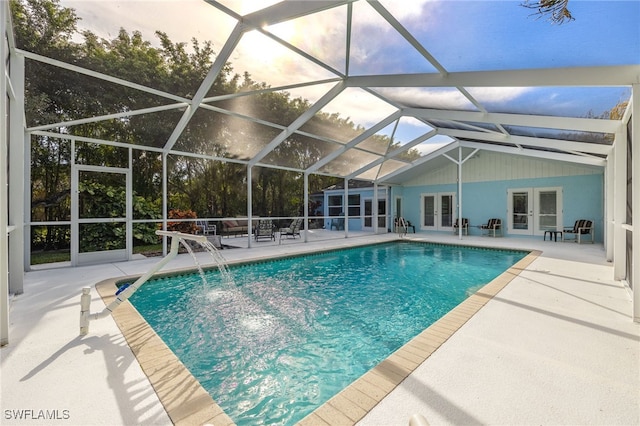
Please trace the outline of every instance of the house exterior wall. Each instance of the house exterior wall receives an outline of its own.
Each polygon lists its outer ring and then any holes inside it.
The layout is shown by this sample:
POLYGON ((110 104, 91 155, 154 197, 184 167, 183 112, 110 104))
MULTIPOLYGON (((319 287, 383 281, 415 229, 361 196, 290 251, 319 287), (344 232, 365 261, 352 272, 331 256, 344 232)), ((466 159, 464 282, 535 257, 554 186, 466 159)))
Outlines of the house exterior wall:
MULTIPOLYGON (((323 206, 325 219, 324 220, 324 225, 325 229, 332 230, 331 223, 332 222, 330 209, 329 196, 344 196, 344 189, 339 189, 337 190, 328 190, 324 192, 324 197, 323 206)), ((361 205, 363 199, 371 198, 373 200, 374 192, 373 188, 350 188, 348 191, 348 196, 359 195, 361 205)), ((359 231, 363 229, 363 218, 364 212, 360 209, 360 214, 356 216, 352 215, 349 216, 348 225, 349 230, 355 231, 359 231)), ((378 200, 385 200, 387 196, 386 187, 378 187, 378 200)), ((390 208, 387 202, 387 217, 390 208)))
MULTIPOLYGON (((557 161, 521 157, 482 151, 478 157, 469 160, 463 164, 462 207, 464 217, 469 219, 471 225, 470 234, 480 234, 477 226, 487 223, 489 218, 502 218, 505 236, 509 236, 507 229, 508 189, 562 187, 562 222, 563 226, 572 226, 577 219, 590 219, 594 221, 596 232, 596 241, 603 241, 604 217, 604 169, 602 168, 565 163, 557 161)), ((398 196, 402 198, 403 216, 414 224, 419 233, 421 220, 421 195, 427 193, 458 192, 457 177, 457 165, 453 164, 423 175, 406 183, 401 187, 392 188, 391 200, 398 196)), ((458 216, 457 206, 454 215, 458 216)))

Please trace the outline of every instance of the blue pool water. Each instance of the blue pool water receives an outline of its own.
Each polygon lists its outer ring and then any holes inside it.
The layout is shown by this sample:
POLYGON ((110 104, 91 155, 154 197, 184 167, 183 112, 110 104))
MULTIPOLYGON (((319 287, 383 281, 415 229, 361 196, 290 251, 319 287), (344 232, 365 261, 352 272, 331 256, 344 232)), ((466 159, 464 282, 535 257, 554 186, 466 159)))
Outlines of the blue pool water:
POLYGON ((300 420, 453 308, 474 291, 494 278, 527 254, 523 252, 482 249, 420 243, 399 242, 252 264, 230 268, 234 283, 225 282, 217 271, 206 272, 206 285, 197 273, 149 281, 131 299, 132 303, 214 399, 237 424, 292 424, 300 420))

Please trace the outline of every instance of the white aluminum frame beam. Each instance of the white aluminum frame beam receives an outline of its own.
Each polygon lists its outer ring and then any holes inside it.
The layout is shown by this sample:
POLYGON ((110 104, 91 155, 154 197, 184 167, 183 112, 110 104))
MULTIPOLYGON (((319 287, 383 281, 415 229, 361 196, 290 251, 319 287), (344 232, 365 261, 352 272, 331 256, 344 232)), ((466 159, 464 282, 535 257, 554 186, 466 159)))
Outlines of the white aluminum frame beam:
POLYGON ((11 255, 9 262, 9 291, 13 294, 21 294, 24 290, 24 259, 25 247, 30 247, 30 233, 25 233, 25 221, 27 217, 26 203, 23 195, 31 191, 25 191, 26 183, 30 181, 30 162, 26 162, 26 147, 30 145, 24 143, 26 137, 25 130, 25 113, 24 109, 25 101, 25 57, 12 55, 11 62, 11 78, 14 96, 9 105, 10 116, 9 129, 9 143, 10 147, 9 162, 9 222, 14 228, 9 239, 9 248, 11 255))
MULTIPOLYGON (((407 151, 417 145, 429 139, 437 134, 437 130, 433 130, 428 132, 397 148, 383 156, 377 159, 362 167, 348 175, 348 179, 353 179, 361 174, 378 165, 384 163, 384 161, 391 159, 395 159, 395 157, 401 153, 407 151)), ((396 160, 399 161, 403 160, 396 160)))
POLYGON ((470 122, 508 125, 563 130, 573 130, 589 132, 608 133, 615 133, 622 124, 621 120, 596 119, 586 118, 551 116, 546 116, 522 114, 498 113, 491 113, 468 111, 440 110, 433 109, 407 108, 403 110, 403 114, 409 116, 428 119, 464 121, 470 122))
POLYGON ((0 121, 2 129, 0 133, 0 188, 4 189, 0 193, 0 347, 9 343, 9 269, 8 260, 9 238, 8 197, 6 189, 8 182, 8 141, 5 127, 8 123, 7 116, 7 102, 5 102, 8 91, 8 68, 4 58, 10 57, 8 43, 4 42, 9 31, 8 20, 10 15, 9 10, 9 2, 0 2, 0 33, 3 37, 0 41, 0 82, 0 94, 4 98, 0 105, 0 121))
POLYGON ((341 6, 356 0, 316 0, 308 1, 283 1, 257 11, 243 16, 242 21, 245 25, 250 26, 255 28, 259 28, 298 18, 325 10, 341 6))
POLYGON ((640 84, 634 84, 632 88, 632 97, 631 103, 635 111, 631 118, 632 122, 632 155, 634 163, 631 170, 632 186, 632 222, 631 227, 633 248, 631 262, 632 275, 633 303, 633 321, 640 323, 640 228, 640 126, 640 112, 636 106, 640 105, 640 84))
MULTIPOLYGON (((506 136, 494 133, 485 133, 454 129, 448 129, 438 128, 438 134, 445 135, 455 138, 462 138, 478 140, 478 143, 482 143, 481 141, 501 143, 517 145, 520 147, 523 145, 545 149, 550 149, 559 150, 567 152, 581 152, 596 155, 609 155, 612 151, 612 146, 600 144, 583 142, 570 141, 557 139, 539 138, 512 135, 506 136)), ((487 146, 492 146, 492 144, 487 144, 487 146)))
POLYGON ((238 23, 234 28, 228 38, 204 79, 195 94, 192 100, 189 101, 189 105, 168 139, 165 145, 165 151, 170 151, 173 147, 204 99, 207 93, 226 64, 231 54, 239 42, 247 28, 242 23, 238 23))
POLYGON ((594 87, 617 86, 630 86, 636 82, 640 73, 640 65, 619 65, 615 66, 569 67, 510 70, 451 72, 446 75, 435 73, 400 74, 355 76, 349 78, 349 86, 354 87, 526 87, 577 86, 594 87))
POLYGON ((379 182, 384 183, 388 182, 394 177, 403 173, 415 167, 428 162, 438 157, 443 155, 451 150, 456 148, 459 146, 460 142, 456 140, 452 141, 452 142, 441 147, 408 165, 393 172, 386 175, 379 180, 379 182))
POLYGON ((22 55, 26 58, 68 70, 123 86, 176 101, 177 102, 190 102, 190 100, 173 94, 155 89, 119 78, 111 76, 74 65, 27 51, 19 49, 16 49, 16 54, 22 55))
POLYGON ((274 149, 288 138, 292 134, 309 120, 325 106, 341 93, 346 88, 345 83, 341 81, 332 88, 319 99, 307 110, 296 119, 286 128, 249 161, 250 166, 256 165, 260 161, 274 149))
POLYGON ((552 152, 548 152, 523 148, 512 147, 479 143, 480 142, 459 141, 460 145, 471 148, 508 154, 540 158, 575 163, 594 166, 602 167, 606 166, 606 159, 601 159, 593 157, 579 156, 571 154, 567 154, 552 152))
POLYGON ((313 173, 318 171, 322 167, 337 158, 345 152, 354 147, 368 138, 374 135, 379 131, 383 129, 401 117, 400 111, 397 111, 386 117, 346 144, 323 158, 307 169, 307 172, 313 173))
POLYGON ((420 42, 414 37, 412 33, 405 28, 393 15, 376 0, 368 0, 369 5, 373 7, 401 36, 411 44, 414 49, 418 52, 442 75, 447 75, 448 71, 432 56, 428 50, 424 48, 420 42))

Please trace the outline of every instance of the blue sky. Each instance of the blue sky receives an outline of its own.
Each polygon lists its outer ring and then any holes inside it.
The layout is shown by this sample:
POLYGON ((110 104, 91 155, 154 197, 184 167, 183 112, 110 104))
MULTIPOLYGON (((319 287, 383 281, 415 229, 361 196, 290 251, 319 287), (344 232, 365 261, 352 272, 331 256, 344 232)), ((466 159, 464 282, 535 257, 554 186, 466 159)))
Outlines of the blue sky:
POLYGON ((420 26, 419 18, 402 21, 409 29, 416 31, 418 40, 450 71, 458 71, 599 65, 616 65, 637 63, 640 56, 640 1, 591 1, 569 0, 569 8, 576 19, 561 25, 551 23, 545 18, 532 17, 532 10, 520 6, 520 1, 454 1, 439 3, 426 3, 424 7, 426 13, 431 13, 438 16, 437 24, 430 26, 420 26))
MULTIPOLYGON (((401 0, 381 0, 383 4, 449 72, 603 65, 627 65, 640 63, 640 1, 569 0, 569 8, 576 20, 558 25, 532 15, 534 11, 520 6, 521 1, 401 0)), ((151 1, 121 0, 62 0, 62 5, 75 8, 82 20, 80 25, 108 38, 115 36, 120 28, 141 31, 146 38, 157 44, 154 33, 158 29, 166 32, 173 41, 212 40, 216 51, 220 50, 235 22, 202 0, 155 0, 151 1)), ((571 88, 469 88, 491 111, 580 116, 601 114, 629 96, 629 88, 590 88, 586 90, 571 88)), ((351 52, 351 74, 434 72, 434 68, 404 40, 365 1, 355 3, 351 52)), ((294 55, 283 53, 264 37, 254 32, 246 35, 230 58, 237 73, 249 70, 254 79, 275 87, 297 81, 326 78, 327 72, 294 55)), ((293 44, 336 67, 344 64, 344 43, 346 39, 346 5, 317 15, 274 27, 274 31, 293 44)), ((326 112, 337 112, 366 127, 389 112, 379 112, 379 102, 354 102, 354 97, 344 96, 327 105, 326 112)), ((455 91, 406 88, 402 96, 413 97, 423 105, 435 108, 468 109, 469 102, 455 91)), ((308 97, 312 101, 321 96, 326 87, 305 89, 308 97)), ((223 2, 238 11, 245 7, 240 0, 223 2)), ((258 0, 249 2, 254 9, 258 0)))

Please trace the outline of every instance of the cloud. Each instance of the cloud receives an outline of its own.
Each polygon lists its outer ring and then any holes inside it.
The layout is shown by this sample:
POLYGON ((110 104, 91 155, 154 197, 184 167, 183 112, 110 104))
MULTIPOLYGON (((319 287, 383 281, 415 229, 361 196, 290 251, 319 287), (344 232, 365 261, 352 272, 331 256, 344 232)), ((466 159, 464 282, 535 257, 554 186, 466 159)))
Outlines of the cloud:
POLYGON ((527 87, 479 87, 481 88, 468 87, 467 89, 470 94, 480 102, 501 103, 512 101, 532 91, 534 89, 527 87))
MULTIPOLYGON (((236 24, 235 20, 202 0, 165 0, 143 1, 117 0, 61 0, 62 6, 74 8, 82 19, 79 25, 105 38, 114 38, 121 27, 130 32, 140 31, 145 39, 158 46, 159 42, 155 35, 156 30, 165 31, 173 42, 185 42, 189 46, 191 38, 213 41, 214 51, 219 52, 236 24)), ((285 48, 270 38, 255 31, 246 32, 229 58, 236 73, 249 72, 254 80, 275 87, 336 77, 330 71, 285 48)), ((265 29, 341 72, 346 72, 347 6, 340 6, 316 14, 275 25, 265 29)), ((356 2, 354 8, 351 60, 363 64, 360 68, 367 70, 385 61, 394 59, 394 52, 399 53, 397 43, 407 44, 379 14, 366 2, 356 2)), ((411 106, 444 109, 471 110, 476 109, 461 93, 452 88, 387 88, 379 90, 397 101, 411 106)), ((368 126, 391 113, 395 108, 371 95, 339 96, 323 110, 338 113, 344 118, 349 117, 358 125, 368 126)), ((383 0, 383 5, 402 22, 413 23, 420 22, 432 32, 437 20, 439 2, 431 0, 399 1, 383 0)), ((527 91, 523 88, 471 88, 471 92, 480 102, 499 103, 511 101, 527 91)), ((294 90, 294 97, 302 97, 314 103, 332 84, 294 90)), ((254 12, 256 3, 235 0, 224 4, 240 13, 254 12)))
POLYGON ((167 33, 173 42, 184 42, 189 43, 193 37, 201 41, 212 41, 219 51, 235 24, 234 20, 202 0, 155 0, 151 1, 125 0, 61 0, 60 4, 64 7, 74 8, 81 19, 79 23, 79 28, 90 30, 101 37, 109 39, 116 37, 121 27, 129 32, 138 31, 142 33, 144 39, 159 47, 159 42, 155 35, 155 31, 162 31, 167 33))

